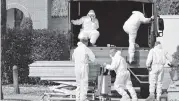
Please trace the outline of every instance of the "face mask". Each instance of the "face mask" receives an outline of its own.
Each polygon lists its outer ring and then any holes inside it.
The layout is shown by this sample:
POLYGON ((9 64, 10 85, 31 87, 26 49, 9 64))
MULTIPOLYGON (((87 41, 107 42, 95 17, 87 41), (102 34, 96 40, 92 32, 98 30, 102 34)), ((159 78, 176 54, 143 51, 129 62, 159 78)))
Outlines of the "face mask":
POLYGON ((92 20, 96 17, 93 15, 88 16, 92 19, 90 20, 92 20))

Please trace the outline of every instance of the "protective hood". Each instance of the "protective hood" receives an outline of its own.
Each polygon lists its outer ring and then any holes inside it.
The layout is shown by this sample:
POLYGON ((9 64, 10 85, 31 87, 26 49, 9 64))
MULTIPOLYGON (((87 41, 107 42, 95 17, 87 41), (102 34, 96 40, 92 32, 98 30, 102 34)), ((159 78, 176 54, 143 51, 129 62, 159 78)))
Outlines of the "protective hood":
POLYGON ((77 45, 79 46, 84 45, 86 44, 81 43, 83 42, 78 42, 77 45))
POLYGON ((163 49, 162 49, 161 45, 158 45, 154 47, 154 52, 158 54, 158 53, 162 53, 163 49))
POLYGON ((114 56, 114 58, 120 56, 121 56, 121 51, 117 51, 114 56))
POLYGON ((96 16, 94 10, 90 10, 87 15, 87 16, 92 15, 96 16))
POLYGON ((154 47, 155 49, 160 50, 162 49, 162 46, 163 45, 159 44, 154 47))

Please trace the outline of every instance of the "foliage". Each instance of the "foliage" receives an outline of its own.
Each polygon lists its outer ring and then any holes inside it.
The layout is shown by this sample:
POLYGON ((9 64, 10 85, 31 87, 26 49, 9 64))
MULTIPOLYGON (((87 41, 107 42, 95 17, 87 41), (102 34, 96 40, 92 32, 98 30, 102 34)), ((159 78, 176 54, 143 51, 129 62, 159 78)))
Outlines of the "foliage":
POLYGON ((26 74, 27 68, 27 64, 29 64, 31 62, 29 56, 30 56, 31 48, 30 42, 31 40, 31 32, 30 34, 28 30, 9 29, 8 28, 6 35, 4 35, 4 39, 5 38, 3 42, 4 42, 3 51, 2 58, 3 56, 2 64, 4 75, 4 79, 6 83, 12 82, 12 68, 15 64, 16 65, 19 67, 19 71, 21 75, 19 76, 24 76, 25 73, 26 74), (27 33, 24 33, 25 32, 27 33))
POLYGON ((179 13, 179 0, 157 0, 157 2, 158 10, 160 15, 178 15, 179 13))
POLYGON ((35 61, 46 60, 52 61, 61 60, 69 60, 70 45, 69 42, 70 42, 69 37, 67 32, 58 30, 49 30, 45 29, 39 30, 28 30, 32 28, 28 26, 24 27, 21 27, 21 29, 9 29, 7 30, 7 34, 3 35, 4 39, 3 51, 2 58, 3 76, 3 83, 12 83, 12 67, 16 64, 19 68, 19 78, 20 83, 28 83, 51 84, 50 82, 45 81, 41 81, 37 78, 29 78, 28 75, 29 68, 28 65, 33 62, 35 61))
POLYGON ((49 30, 44 29, 40 30, 35 30, 33 31, 32 46, 32 50, 31 59, 34 61, 46 60, 50 61, 65 60, 69 60, 69 52, 70 48, 69 39, 69 34, 67 32, 58 30, 49 30))
POLYGON ((178 44, 176 52, 173 54, 173 58, 172 65, 176 66, 174 67, 179 67, 179 46, 178 44))
POLYGON ((171 5, 170 6, 169 13, 167 14, 175 15, 179 14, 179 1, 173 1, 171 5))
POLYGON ((53 18, 54 17, 67 17, 68 15, 68 1, 66 0, 52 0, 52 6, 51 10, 53 18))
POLYGON ((33 27, 32 21, 31 18, 25 17, 27 18, 24 18, 21 24, 20 28, 23 29, 29 29, 27 30, 32 31, 33 27))

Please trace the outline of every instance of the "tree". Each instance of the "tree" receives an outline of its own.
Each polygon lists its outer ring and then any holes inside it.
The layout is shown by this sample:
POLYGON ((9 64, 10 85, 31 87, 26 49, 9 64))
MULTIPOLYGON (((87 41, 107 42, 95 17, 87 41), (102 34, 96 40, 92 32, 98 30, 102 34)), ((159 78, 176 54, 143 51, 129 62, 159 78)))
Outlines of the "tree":
POLYGON ((66 0, 52 0, 52 6, 51 10, 53 18, 54 17, 67 17, 68 15, 68 1, 66 0))
POLYGON ((168 12, 168 14, 175 15, 179 14, 179 0, 173 0, 173 1, 170 6, 170 8, 168 12))
MULTIPOLYGON (((2 36, 6 34, 6 23, 7 19, 6 16, 7 18, 6 4, 6 0, 1 0, 1 29, 2 35, 1 39, 2 37, 1 42, 2 40, 1 47, 1 51, 3 55, 3 39, 4 37, 2 36)), ((2 68, 0 65, 0 91, 1 95, 0 93, 0 99, 2 100, 3 99, 2 86, 2 68)))
POLYGON ((160 15, 178 15, 179 13, 179 0, 157 0, 157 2, 158 10, 160 15))

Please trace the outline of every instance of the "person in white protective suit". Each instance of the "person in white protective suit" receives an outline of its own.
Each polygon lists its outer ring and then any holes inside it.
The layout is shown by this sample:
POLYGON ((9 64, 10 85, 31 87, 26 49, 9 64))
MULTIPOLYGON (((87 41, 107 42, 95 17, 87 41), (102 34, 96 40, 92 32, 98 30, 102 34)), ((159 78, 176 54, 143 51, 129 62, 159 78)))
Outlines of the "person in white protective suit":
POLYGON ((129 47, 128 51, 129 57, 129 63, 130 63, 134 62, 135 46, 135 41, 137 36, 137 32, 139 28, 142 23, 150 23, 152 21, 153 17, 153 16, 150 18, 145 18, 143 13, 142 13, 139 11, 133 11, 132 14, 124 24, 123 27, 124 31, 129 35, 129 47))
POLYGON ((76 94, 76 101, 88 101, 87 99, 88 83, 88 77, 89 67, 89 63, 93 63, 95 60, 95 56, 93 52, 87 47, 88 43, 88 40, 86 39, 81 39, 79 43, 78 41, 78 46, 74 51, 73 56, 72 54, 72 59, 75 63, 75 69, 76 81, 77 85, 76 94))
POLYGON ((130 72, 127 69, 127 63, 125 59, 121 56, 121 51, 117 51, 116 49, 111 49, 109 54, 110 54, 111 59, 112 57, 112 62, 113 63, 109 64, 104 63, 104 68, 111 70, 114 70, 116 73, 116 78, 114 83, 114 87, 115 89, 122 97, 120 101, 129 101, 131 100, 129 96, 125 90, 123 89, 127 88, 131 95, 132 99, 132 101, 137 101, 138 99, 134 88, 133 87, 130 76, 130 72))
POLYGON ((90 10, 87 15, 88 16, 83 16, 82 18, 75 20, 70 21, 73 23, 71 24, 77 25, 81 25, 82 23, 82 27, 78 36, 78 40, 79 39, 87 38, 90 39, 90 44, 91 42, 92 46, 97 46, 95 45, 98 38, 100 34, 99 31, 96 30, 99 28, 99 23, 97 18, 96 17, 94 10, 90 10))
POLYGON ((155 47, 150 50, 148 56, 146 63, 146 65, 150 71, 149 74, 149 90, 150 94, 148 98, 147 97, 146 101, 151 101, 155 100, 154 91, 155 93, 156 84, 157 86, 157 90, 156 88, 157 96, 157 100, 159 101, 159 99, 162 93, 162 82, 164 74, 164 65, 167 63, 171 64, 171 56, 165 52, 162 48, 162 47, 161 43, 157 41, 155 44, 155 47))

